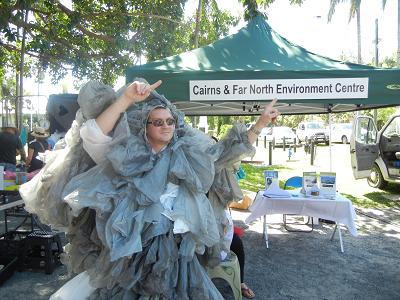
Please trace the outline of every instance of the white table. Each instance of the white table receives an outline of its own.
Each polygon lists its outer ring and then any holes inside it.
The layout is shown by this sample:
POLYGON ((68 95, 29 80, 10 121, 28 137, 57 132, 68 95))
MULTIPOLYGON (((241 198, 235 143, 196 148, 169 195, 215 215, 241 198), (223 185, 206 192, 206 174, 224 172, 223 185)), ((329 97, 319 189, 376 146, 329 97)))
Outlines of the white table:
POLYGON ((0 206, 0 211, 1 211, 17 206, 22 205, 24 204, 24 200, 20 199, 20 200, 13 201, 8 203, 2 204, 0 206))
POLYGON ((357 230, 355 224, 356 214, 353 206, 350 200, 338 193, 336 195, 333 199, 321 196, 315 197, 306 197, 297 191, 290 191, 291 196, 283 198, 271 198, 263 196, 264 191, 259 191, 254 202, 250 207, 251 214, 246 218, 245 222, 249 223, 263 216, 263 235, 268 248, 268 225, 266 221, 266 215, 277 214, 293 214, 321 218, 337 222, 336 223, 331 239, 332 240, 337 229, 338 230, 341 252, 344 252, 340 224, 346 225, 349 231, 353 236, 357 236, 357 230))

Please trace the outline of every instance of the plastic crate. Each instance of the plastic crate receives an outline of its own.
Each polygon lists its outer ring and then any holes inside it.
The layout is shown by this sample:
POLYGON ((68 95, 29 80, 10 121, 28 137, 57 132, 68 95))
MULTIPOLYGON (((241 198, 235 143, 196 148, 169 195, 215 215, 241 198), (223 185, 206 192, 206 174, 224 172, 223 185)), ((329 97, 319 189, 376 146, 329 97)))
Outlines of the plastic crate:
POLYGON ((22 260, 21 263, 23 269, 44 270, 46 274, 51 274, 56 267, 60 265, 60 255, 63 251, 63 250, 60 238, 58 234, 52 232, 40 231, 34 231, 28 235, 25 241, 23 252, 21 255, 22 260))
POLYGON ((28 231, 10 231, 0 236, 0 257, 6 258, 11 257, 16 257, 19 259, 23 253, 23 250, 25 242, 27 235, 31 233, 28 231))
POLYGON ((18 257, 14 256, 4 257, 6 256, 0 256, 0 285, 2 285, 5 281, 11 277, 16 270, 18 266, 18 257))

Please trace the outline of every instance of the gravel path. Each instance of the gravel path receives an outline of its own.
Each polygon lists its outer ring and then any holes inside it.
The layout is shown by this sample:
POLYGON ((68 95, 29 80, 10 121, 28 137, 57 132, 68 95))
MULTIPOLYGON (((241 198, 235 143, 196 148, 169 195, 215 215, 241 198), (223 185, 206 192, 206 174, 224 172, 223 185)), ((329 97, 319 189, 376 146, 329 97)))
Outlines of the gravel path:
MULTIPOLYGON (((243 224, 248 212, 231 211, 236 224, 246 230, 243 239, 246 255, 245 280, 256 293, 256 299, 400 299, 400 273, 398 267, 400 259, 400 227, 380 222, 379 220, 360 215, 357 222, 359 237, 352 237, 347 230, 343 230, 344 247, 345 252, 341 253, 337 237, 331 242, 329 238, 333 229, 332 225, 319 223, 313 233, 289 233, 284 230, 281 224, 281 215, 272 216, 269 220, 270 224, 270 249, 266 248, 262 238, 262 221, 256 221, 249 225, 243 224)), ((28 299, 32 300, 46 299, 69 279, 65 267, 60 267, 51 275, 47 275, 40 272, 16 272, 0 289, 0 299, 28 299)), ((232 299, 231 291, 223 281, 217 280, 217 284, 226 299, 232 299)))

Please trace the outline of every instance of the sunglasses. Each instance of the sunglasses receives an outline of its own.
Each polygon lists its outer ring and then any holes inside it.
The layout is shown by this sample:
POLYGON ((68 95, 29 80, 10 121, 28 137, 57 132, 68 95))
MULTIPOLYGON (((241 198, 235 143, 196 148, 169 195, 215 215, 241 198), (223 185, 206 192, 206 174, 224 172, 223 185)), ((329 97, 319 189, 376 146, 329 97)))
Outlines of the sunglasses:
POLYGON ((156 127, 160 127, 164 125, 164 123, 168 126, 172 126, 176 124, 176 123, 175 119, 171 118, 169 118, 165 120, 159 119, 155 119, 151 121, 148 121, 147 124, 151 124, 156 127))

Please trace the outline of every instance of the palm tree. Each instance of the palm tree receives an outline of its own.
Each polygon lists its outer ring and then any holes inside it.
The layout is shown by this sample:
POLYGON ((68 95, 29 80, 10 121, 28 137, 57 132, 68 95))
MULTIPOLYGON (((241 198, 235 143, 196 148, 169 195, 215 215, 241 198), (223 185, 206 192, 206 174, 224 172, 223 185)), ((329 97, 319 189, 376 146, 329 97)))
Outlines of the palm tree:
MULTIPOLYGON (((361 0, 350 0, 350 6, 349 23, 356 15, 357 25, 357 33, 358 53, 358 63, 362 63, 361 54, 361 35, 360 14, 361 0)), ((347 2, 347 0, 330 0, 330 8, 328 14, 328 22, 330 22, 335 11, 336 5, 342 2, 347 2)), ((398 0, 398 48, 397 57, 398 63, 400 66, 400 0, 398 0)), ((384 9, 386 4, 387 0, 382 0, 382 9, 384 9)))
POLYGON ((196 12, 196 24, 194 38, 194 47, 197 48, 198 48, 198 40, 200 28, 201 15, 202 5, 202 0, 199 0, 198 3, 198 8, 196 12))
MULTIPOLYGON (((357 24, 357 41, 358 49, 357 53, 358 63, 360 64, 362 63, 361 52, 361 29, 360 12, 361 0, 350 0, 351 4, 350 8, 349 23, 354 16, 356 16, 357 24)), ((335 11, 336 5, 342 2, 346 2, 346 0, 331 0, 330 2, 330 6, 328 14, 328 22, 330 22, 335 11)), ((386 2, 386 0, 382 1, 386 2)))
POLYGON ((397 40, 398 38, 397 53, 397 65, 400 69, 400 0, 398 0, 398 29, 397 27, 398 31, 398 35, 397 40))

